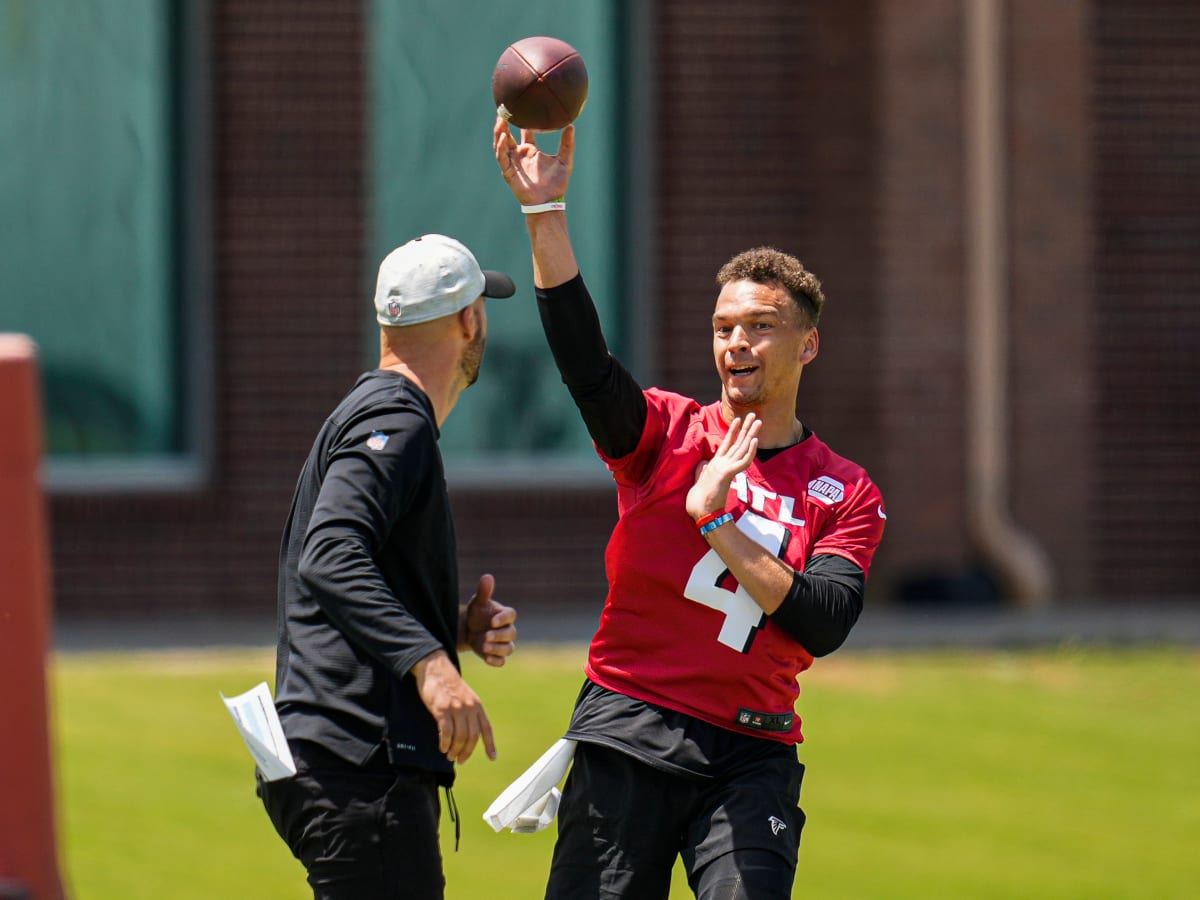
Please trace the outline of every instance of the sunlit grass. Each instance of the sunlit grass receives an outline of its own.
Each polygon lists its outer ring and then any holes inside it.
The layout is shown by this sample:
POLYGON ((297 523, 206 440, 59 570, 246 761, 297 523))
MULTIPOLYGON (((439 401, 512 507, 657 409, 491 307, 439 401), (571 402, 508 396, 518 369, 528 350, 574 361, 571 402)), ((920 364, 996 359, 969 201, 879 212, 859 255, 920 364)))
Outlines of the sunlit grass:
MULTIPOLYGON (((848 653, 821 661, 806 675, 799 708, 805 723, 803 807, 808 815, 795 896, 829 898, 1182 898, 1194 895, 1200 872, 1193 850, 1200 844, 1200 781, 1194 772, 1200 746, 1200 653, 1173 649, 1117 651, 1066 647, 1038 652, 848 653)), ((301 869, 274 833, 254 793, 251 762, 219 698, 272 677, 273 657, 267 650, 57 655, 52 670, 61 855, 66 886, 75 900, 186 900, 190 898, 301 898, 309 896, 301 869)), ((583 646, 554 647, 526 647, 501 671, 467 660, 465 675, 484 699, 497 734, 500 758, 491 764, 479 753, 461 769, 455 794, 462 817, 461 850, 453 852, 453 828, 444 816, 442 832, 449 898, 517 900, 542 896, 554 831, 531 835, 494 834, 480 815, 498 792, 561 734, 580 683, 583 646)), ((672 897, 691 896, 678 869, 672 897)))

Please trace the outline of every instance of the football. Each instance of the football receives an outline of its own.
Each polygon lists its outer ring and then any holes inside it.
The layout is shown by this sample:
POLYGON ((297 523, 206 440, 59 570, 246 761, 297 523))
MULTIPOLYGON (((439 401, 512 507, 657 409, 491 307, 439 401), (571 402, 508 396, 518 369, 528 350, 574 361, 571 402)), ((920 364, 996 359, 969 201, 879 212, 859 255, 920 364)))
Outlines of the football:
POLYGON ((571 45, 559 39, 545 36, 533 36, 514 42, 503 51, 495 66, 492 79, 492 90, 498 113, 516 127, 536 131, 553 131, 562 129, 573 122, 583 109, 588 93, 588 73, 582 57, 571 45))

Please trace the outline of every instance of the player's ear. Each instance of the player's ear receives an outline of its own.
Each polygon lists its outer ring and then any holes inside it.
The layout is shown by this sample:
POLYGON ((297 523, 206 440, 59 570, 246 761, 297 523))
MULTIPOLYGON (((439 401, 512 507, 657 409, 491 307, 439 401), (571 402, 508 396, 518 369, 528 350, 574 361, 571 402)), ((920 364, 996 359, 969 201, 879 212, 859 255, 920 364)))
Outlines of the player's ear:
POLYGON ((814 360, 818 354, 819 348, 819 331, 814 327, 807 332, 801 347, 801 355, 800 360, 802 364, 806 365, 814 360))

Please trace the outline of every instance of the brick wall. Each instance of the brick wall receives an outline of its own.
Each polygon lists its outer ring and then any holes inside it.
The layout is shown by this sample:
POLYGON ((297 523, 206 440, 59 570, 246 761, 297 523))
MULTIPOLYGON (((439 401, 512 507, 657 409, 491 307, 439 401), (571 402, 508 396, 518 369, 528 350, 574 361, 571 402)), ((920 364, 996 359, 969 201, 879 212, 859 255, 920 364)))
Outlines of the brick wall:
POLYGON ((1065 602, 1091 596, 1095 589, 1088 536, 1091 520, 1088 499, 1094 483, 1095 458, 1092 422, 1096 359, 1091 344, 1094 325, 1091 228, 1093 175, 1089 128, 1090 47, 1086 4, 1021 0, 1008 4, 1008 150, 1010 334, 1012 342, 1009 373, 1012 405, 1010 479, 1013 518, 1036 539, 1054 563, 1056 592, 1065 602))
POLYGON ((1200 540, 1200 479, 1196 460, 1200 459, 1200 92, 1200 10, 1187 0, 1153 0, 1132 4, 1104 0, 1095 3, 1089 37, 1095 56, 1092 92, 1095 215, 1092 236, 1095 246, 1095 315, 1092 332, 1097 401, 1091 438, 1099 457, 1089 489, 1092 517, 1091 543, 1098 591, 1109 596, 1196 596, 1200 559, 1195 549, 1200 540))
MULTIPOLYGON (((708 325, 718 266, 734 252, 765 242, 796 253, 820 276, 829 296, 820 356, 801 385, 800 416, 836 449, 867 466, 886 493, 891 519, 871 580, 872 603, 886 603, 914 574, 967 572, 978 560, 965 526, 964 24, 959 0, 914 0, 910 3, 662 0, 653 6, 656 219, 649 349, 658 384, 708 401, 717 396, 708 325)), ((1052 557, 1060 598, 1194 593, 1196 525, 1200 324, 1196 236, 1200 147, 1194 53, 1199 19, 1182 0, 1138 4, 1007 0, 1005 29, 1011 422, 1009 511, 1052 557)), ((59 610, 268 610, 274 605, 276 549, 297 469, 320 422, 358 373, 362 357, 361 314, 365 224, 363 19, 358 4, 212 3, 215 198, 213 344, 215 480, 208 489, 175 495, 58 496, 50 504, 59 610)), ((602 548, 616 515, 611 487, 459 489, 453 485, 464 587, 486 570, 496 574, 502 596, 541 616, 564 604, 598 607, 604 588, 602 548)))
POLYGON ((968 565, 970 551, 965 538, 965 355, 963 161, 963 19, 959 0, 927 0, 914 4, 880 3, 877 51, 881 73, 876 113, 879 133, 879 276, 874 289, 880 294, 880 328, 884 336, 873 388, 881 393, 881 427, 884 458, 880 479, 887 491, 889 521, 881 556, 899 578, 910 572, 954 572, 968 565))

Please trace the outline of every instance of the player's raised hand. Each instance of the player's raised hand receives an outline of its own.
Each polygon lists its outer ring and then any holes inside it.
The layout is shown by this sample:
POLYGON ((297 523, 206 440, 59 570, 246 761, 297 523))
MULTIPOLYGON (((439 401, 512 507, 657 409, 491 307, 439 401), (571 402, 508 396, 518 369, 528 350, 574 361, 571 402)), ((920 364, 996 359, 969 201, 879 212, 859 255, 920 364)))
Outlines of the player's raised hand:
POLYGON ((521 130, 521 143, 517 143, 506 120, 497 115, 493 133, 493 143, 496 160, 504 179, 519 202, 526 205, 534 205, 565 197, 573 167, 575 144, 575 126, 569 125, 561 131, 557 155, 552 155, 538 149, 534 131, 521 130))
POLYGON ((692 517, 697 519, 709 513, 724 509, 733 477, 749 467, 757 452, 758 440, 757 436, 762 423, 752 411, 743 418, 735 416, 712 460, 698 464, 696 471, 696 482, 689 491, 685 500, 685 508, 692 517))
POLYGON ((515 623, 517 616, 515 609, 501 604, 493 598, 495 583, 493 575, 485 574, 480 577, 477 591, 460 614, 460 649, 470 648, 490 666, 503 666, 507 657, 514 652, 517 633, 515 623))

